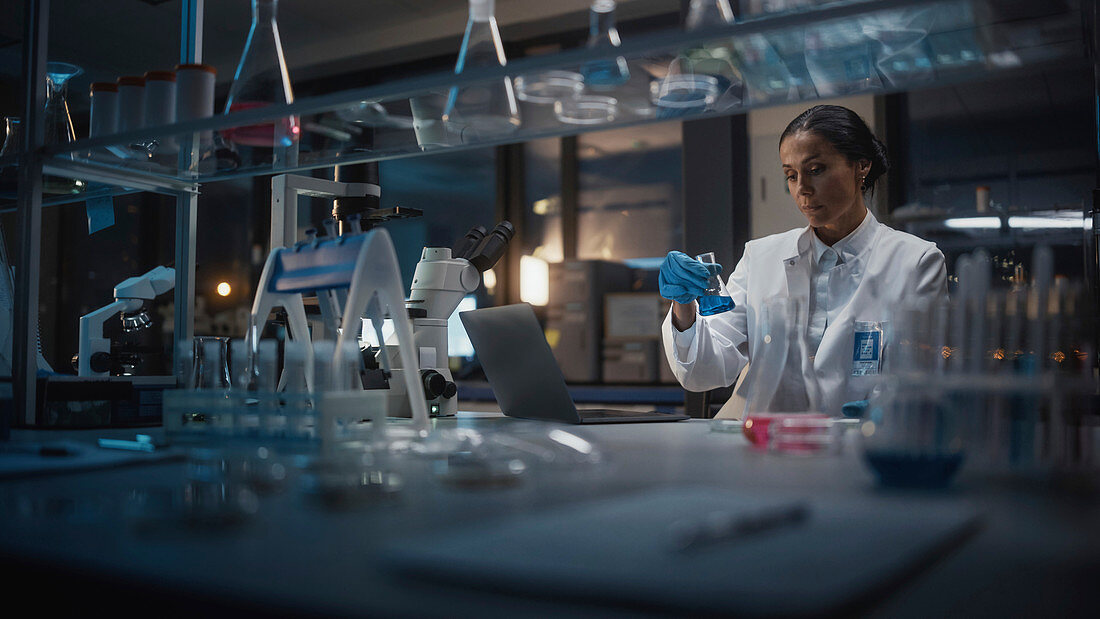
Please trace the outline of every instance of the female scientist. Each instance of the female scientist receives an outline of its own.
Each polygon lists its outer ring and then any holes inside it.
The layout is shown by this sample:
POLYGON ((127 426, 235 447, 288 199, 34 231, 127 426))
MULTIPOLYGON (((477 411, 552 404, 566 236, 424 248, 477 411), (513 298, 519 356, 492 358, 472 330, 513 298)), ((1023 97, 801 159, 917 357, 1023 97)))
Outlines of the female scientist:
POLYGON ((664 347, 672 370, 684 389, 698 392, 731 385, 764 342, 758 318, 765 303, 773 297, 802 298, 805 323, 799 327, 806 353, 800 363, 790 363, 776 399, 808 405, 811 397, 825 413, 838 415, 844 402, 866 399, 881 373, 886 321, 898 307, 928 307, 946 297, 946 269, 943 255, 934 244, 880 224, 866 207, 864 197, 889 167, 884 147, 858 115, 844 106, 818 105, 802 113, 789 124, 780 137, 779 152, 789 191, 809 226, 750 241, 727 285, 734 309, 707 317, 698 314, 696 300, 706 292, 709 267, 676 250, 667 254, 659 275, 660 295, 674 302, 663 326, 664 347))

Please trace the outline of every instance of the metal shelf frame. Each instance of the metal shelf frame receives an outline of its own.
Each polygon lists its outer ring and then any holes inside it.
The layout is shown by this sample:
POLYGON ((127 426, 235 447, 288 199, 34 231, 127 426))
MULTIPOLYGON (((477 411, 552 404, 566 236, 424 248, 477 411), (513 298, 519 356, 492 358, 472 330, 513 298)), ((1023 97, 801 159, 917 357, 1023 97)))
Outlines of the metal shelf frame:
MULTIPOLYGON (((48 45, 49 0, 28 0, 25 5, 25 31, 23 57, 25 82, 24 117, 26 121, 20 169, 19 191, 16 206, 18 240, 14 317, 13 366, 14 413, 22 424, 32 425, 36 422, 39 294, 42 241, 42 178, 44 173, 78 177, 124 188, 110 194, 140 190, 176 195, 174 323, 174 341, 191 341, 194 331, 193 310, 198 184, 177 179, 146 178, 115 170, 98 170, 78 162, 52 158, 44 152, 45 130, 44 122, 46 61, 48 45)), ((182 5, 180 63, 201 63, 203 0, 183 0, 182 5)), ((180 167, 186 169, 191 163, 189 144, 185 140, 180 151, 180 167)))

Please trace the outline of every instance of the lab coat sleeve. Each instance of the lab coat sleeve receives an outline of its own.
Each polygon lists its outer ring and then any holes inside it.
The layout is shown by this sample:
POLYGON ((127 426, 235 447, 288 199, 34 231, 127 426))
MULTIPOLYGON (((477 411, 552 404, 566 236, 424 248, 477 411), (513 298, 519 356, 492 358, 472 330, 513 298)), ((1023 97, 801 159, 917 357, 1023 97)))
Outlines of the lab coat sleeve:
POLYGON ((947 299, 947 276, 944 256, 940 250, 934 245, 923 252, 919 259, 915 273, 916 280, 912 289, 917 302, 925 307, 933 307, 947 299))
POLYGON ((745 253, 726 285, 735 305, 733 310, 713 316, 697 316, 694 324, 681 333, 672 324, 671 309, 665 319, 662 327, 666 356, 673 373, 681 385, 689 391, 700 392, 731 385, 735 382, 748 359, 747 328, 747 293, 750 268, 750 245, 746 245, 745 253))

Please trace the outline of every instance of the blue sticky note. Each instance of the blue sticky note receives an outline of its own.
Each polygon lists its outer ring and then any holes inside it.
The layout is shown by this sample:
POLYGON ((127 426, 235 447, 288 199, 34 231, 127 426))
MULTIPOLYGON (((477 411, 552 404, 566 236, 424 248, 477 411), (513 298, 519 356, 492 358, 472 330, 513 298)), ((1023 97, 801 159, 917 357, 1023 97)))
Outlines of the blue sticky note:
POLYGON ((113 226, 115 222, 113 197, 109 196, 92 198, 86 201, 86 210, 88 223, 89 235, 109 227, 113 226))

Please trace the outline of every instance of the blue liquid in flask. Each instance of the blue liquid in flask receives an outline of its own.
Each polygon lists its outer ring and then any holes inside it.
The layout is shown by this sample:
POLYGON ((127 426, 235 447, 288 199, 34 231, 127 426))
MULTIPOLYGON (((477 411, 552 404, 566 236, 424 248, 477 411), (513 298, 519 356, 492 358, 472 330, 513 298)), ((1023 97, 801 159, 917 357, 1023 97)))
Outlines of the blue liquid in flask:
POLYGON ((698 298, 699 309, 699 313, 704 316, 709 316, 719 314, 733 309, 736 306, 730 296, 714 295, 705 295, 698 298))

